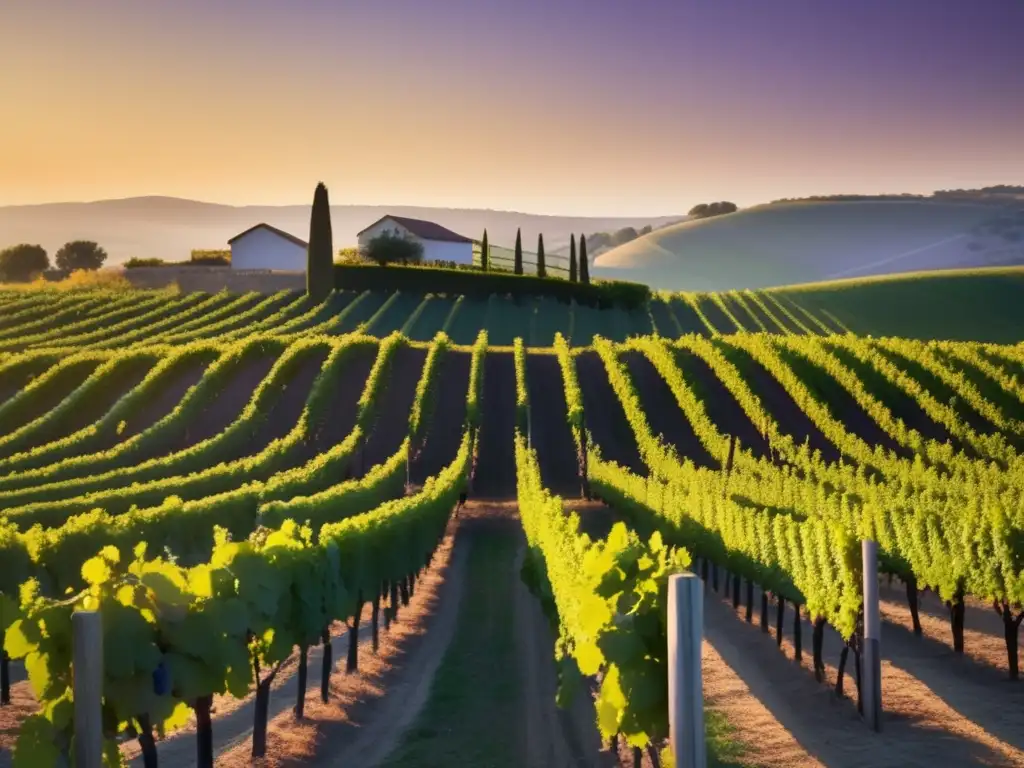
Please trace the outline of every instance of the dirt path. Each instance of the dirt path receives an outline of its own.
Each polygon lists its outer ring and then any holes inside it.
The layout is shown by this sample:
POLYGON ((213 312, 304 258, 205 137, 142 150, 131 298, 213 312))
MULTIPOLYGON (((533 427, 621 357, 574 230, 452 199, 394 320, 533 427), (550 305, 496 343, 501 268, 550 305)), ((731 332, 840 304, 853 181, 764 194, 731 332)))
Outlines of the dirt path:
POLYGON ((857 401, 853 394, 827 371, 800 353, 781 348, 777 351, 781 359, 786 362, 812 393, 816 394, 824 402, 832 416, 843 424, 846 431, 860 438, 870 446, 880 445, 904 458, 913 458, 911 450, 897 442, 895 438, 886 432, 881 426, 857 401))
POLYGON ((420 766, 459 765, 518 768, 574 768, 578 766, 602 766, 599 740, 594 724, 594 705, 583 698, 566 711, 557 709, 554 638, 539 603, 522 582, 520 575, 526 544, 513 504, 471 504, 464 513, 460 535, 473 541, 466 572, 466 594, 452 641, 437 673, 425 707, 395 751, 381 764, 389 768, 416 768, 420 766))
POLYGON ((438 474, 456 455, 463 436, 471 357, 468 353, 449 350, 443 354, 438 372, 432 412, 423 416, 428 420, 425 443, 413 460, 410 471, 412 482, 421 485, 430 477, 438 474))
MULTIPOLYGON (((707 656, 709 679, 724 674, 718 667, 718 658, 738 676, 772 717, 748 721, 747 702, 740 706, 723 705, 722 710, 751 748, 745 758, 755 765, 774 765, 765 744, 786 743, 782 731, 787 731, 809 757, 796 759, 791 765, 824 765, 851 768, 862 766, 909 766, 1024 765, 1024 752, 949 705, 930 687, 935 680, 922 673, 930 665, 919 647, 909 648, 887 622, 883 629, 883 732, 872 735, 858 718, 854 701, 837 699, 834 692, 841 641, 831 629, 826 631, 824 647, 827 685, 814 681, 810 644, 811 628, 805 618, 801 623, 805 649, 801 666, 793 660, 795 651, 790 641, 793 622, 792 606, 787 606, 786 630, 781 653, 774 639, 774 607, 771 633, 767 635, 755 624, 746 624, 740 612, 711 592, 705 602, 705 639, 719 657, 707 656), (751 728, 751 722, 759 723, 760 731, 751 728)), ((970 697, 977 705, 986 699, 986 692, 974 691, 970 697)), ((855 681, 847 677, 847 693, 855 696, 855 681)))
POLYGON ((530 426, 532 447, 536 450, 543 484, 554 493, 566 497, 575 497, 581 495, 581 483, 579 461, 576 445, 567 418, 567 409, 560 365, 556 356, 547 354, 529 354, 527 358, 527 383, 531 415, 530 426))
POLYGON ((662 441, 674 447, 681 458, 688 458, 697 466, 717 468, 720 462, 710 456, 696 435, 685 413, 680 407, 669 385, 646 356, 640 352, 632 351, 625 353, 622 357, 635 387, 643 409, 648 418, 653 433, 661 436, 662 441))
POLYGON ((742 446, 751 450, 755 456, 769 456, 768 442, 753 424, 731 392, 722 383, 703 359, 688 349, 679 349, 676 353, 676 362, 684 379, 702 401, 709 416, 721 433, 736 436, 742 446))
MULTIPOLYGON (((602 747, 596 728, 590 727, 591 734, 577 734, 574 726, 572 712, 560 711, 556 704, 557 677, 552 650, 555 640, 539 602, 529 591, 521 579, 517 578, 514 590, 514 604, 517 656, 521 661, 520 676, 524 689, 521 696, 523 719, 525 724, 526 766, 537 768, 592 765, 594 761, 589 755, 596 756, 602 747), (578 743, 588 736, 589 743, 578 743)), ((514 570, 517 576, 521 568, 526 550, 524 541, 517 552, 514 570)), ((593 709, 591 704, 590 714, 592 719, 593 709)))
MULTIPOLYGON (((330 760, 323 763, 342 768, 358 763, 368 768, 374 768, 393 752, 426 703, 437 671, 454 634, 464 591, 466 563, 472 542, 456 534, 457 541, 444 575, 437 573, 432 584, 417 584, 417 598, 430 603, 430 610, 416 616, 425 635, 422 642, 402 662, 402 668, 382 686, 386 695, 369 719, 353 724, 357 729, 355 736, 344 748, 332 746, 330 760), (422 593, 425 589, 431 591, 425 597, 422 593)), ((410 623, 407 615, 402 621, 410 623)))
POLYGON ((829 463, 840 459, 840 452, 822 433, 779 382, 759 363, 744 350, 732 347, 727 350, 728 355, 753 393, 758 396, 765 410, 779 426, 780 430, 791 435, 798 445, 807 440, 811 449, 821 451, 822 459, 829 463))
POLYGON ((595 352, 585 352, 575 357, 577 373, 584 406, 585 424, 595 442, 600 448, 603 458, 617 463, 638 474, 646 475, 646 468, 640 457, 635 437, 619 400, 611 386, 602 359, 595 352))
POLYGON ((366 441, 361 462, 364 474, 376 465, 386 462, 400 446, 408 431, 410 413, 419 381, 422 375, 427 352, 425 348, 401 346, 396 351, 383 390, 380 394, 376 411, 376 418, 366 441))
POLYGON ((481 498, 505 499, 514 496, 516 485, 514 438, 516 410, 516 380, 513 354, 509 352, 487 352, 484 363, 484 372, 481 425, 479 433, 478 463, 473 483, 473 494, 481 498))

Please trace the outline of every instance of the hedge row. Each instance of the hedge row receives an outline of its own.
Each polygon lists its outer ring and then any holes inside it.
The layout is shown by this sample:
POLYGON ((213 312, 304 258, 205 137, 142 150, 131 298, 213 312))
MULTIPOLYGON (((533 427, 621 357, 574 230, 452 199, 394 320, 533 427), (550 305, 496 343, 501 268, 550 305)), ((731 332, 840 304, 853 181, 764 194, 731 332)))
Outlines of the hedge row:
POLYGON ((334 281, 336 290, 371 291, 400 291, 414 293, 437 293, 483 297, 494 295, 531 296, 547 296, 566 303, 573 301, 580 304, 602 308, 619 307, 630 309, 642 306, 650 297, 650 288, 646 285, 621 281, 600 281, 590 284, 576 283, 556 278, 542 278, 531 275, 411 266, 385 266, 354 264, 334 264, 334 281))

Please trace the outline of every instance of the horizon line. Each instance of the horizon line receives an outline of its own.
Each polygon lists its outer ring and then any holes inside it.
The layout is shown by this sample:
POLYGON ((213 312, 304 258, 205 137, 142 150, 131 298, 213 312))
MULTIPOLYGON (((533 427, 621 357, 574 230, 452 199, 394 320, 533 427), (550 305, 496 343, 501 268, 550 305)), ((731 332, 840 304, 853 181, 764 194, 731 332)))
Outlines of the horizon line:
MULTIPOLYGON (((395 203, 332 203, 330 207, 371 208, 406 208, 451 211, 464 211, 487 212, 556 218, 607 219, 663 219, 689 216, 685 213, 671 213, 638 215, 620 214, 577 214, 545 213, 486 207, 477 208, 446 205, 434 205, 395 203)), ((280 203, 272 204, 250 203, 237 204, 160 194, 146 194, 88 200, 53 200, 44 202, 24 203, 8 203, 0 204, 0 209, 11 208, 36 208, 48 206, 75 205, 92 205, 140 200, 165 200, 237 209, 260 208, 311 207, 311 203, 280 203)))

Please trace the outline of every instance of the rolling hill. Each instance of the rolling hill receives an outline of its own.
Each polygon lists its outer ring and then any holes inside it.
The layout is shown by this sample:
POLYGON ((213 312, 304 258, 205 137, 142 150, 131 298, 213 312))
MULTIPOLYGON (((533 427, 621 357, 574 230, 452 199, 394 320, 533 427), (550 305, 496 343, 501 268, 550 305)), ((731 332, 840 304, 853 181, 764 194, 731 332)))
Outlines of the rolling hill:
MULTIPOLYGON (((309 229, 309 206, 232 206, 166 197, 138 197, 118 200, 0 207, 0 249, 21 242, 42 244, 51 254, 68 240, 87 239, 99 242, 109 252, 111 264, 120 264, 132 257, 158 258, 170 261, 187 260, 191 249, 225 248, 227 239, 262 221, 305 239, 309 229)), ((680 217, 639 218, 548 216, 495 210, 431 208, 407 206, 343 206, 331 206, 334 243, 337 248, 356 244, 356 233, 387 213, 431 220, 469 237, 478 238, 487 227, 491 243, 512 247, 518 227, 522 227, 525 244, 536 243, 537 233, 542 231, 549 246, 567 242, 572 232, 614 231, 623 227, 659 226, 680 217)))
POLYGON ((645 282, 658 289, 702 291, 745 289, 910 271, 1024 264, 1024 207, 1019 202, 997 203, 923 200, 917 201, 817 202, 778 203, 750 208, 734 214, 668 226, 598 256, 595 275, 645 282))

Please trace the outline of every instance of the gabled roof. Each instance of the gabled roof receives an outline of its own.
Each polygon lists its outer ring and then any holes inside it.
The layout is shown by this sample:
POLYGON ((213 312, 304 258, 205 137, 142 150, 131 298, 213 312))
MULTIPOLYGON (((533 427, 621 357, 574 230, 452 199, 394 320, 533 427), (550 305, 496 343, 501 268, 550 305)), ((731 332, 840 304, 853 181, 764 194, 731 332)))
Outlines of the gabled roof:
POLYGON ((390 219, 401 225, 414 235, 425 240, 471 243, 471 239, 458 234, 436 223, 412 218, 390 215, 385 215, 369 226, 360 231, 357 236, 362 234, 386 219, 390 219))
POLYGON ((227 241, 229 245, 250 233, 258 229, 265 229, 295 244, 304 248, 308 247, 308 243, 282 230, 265 223, 260 223, 236 235, 227 241))

